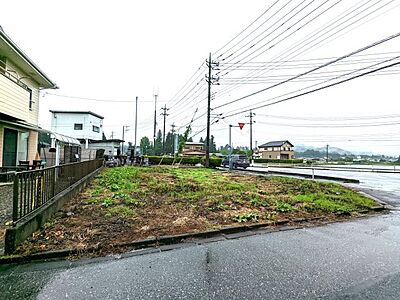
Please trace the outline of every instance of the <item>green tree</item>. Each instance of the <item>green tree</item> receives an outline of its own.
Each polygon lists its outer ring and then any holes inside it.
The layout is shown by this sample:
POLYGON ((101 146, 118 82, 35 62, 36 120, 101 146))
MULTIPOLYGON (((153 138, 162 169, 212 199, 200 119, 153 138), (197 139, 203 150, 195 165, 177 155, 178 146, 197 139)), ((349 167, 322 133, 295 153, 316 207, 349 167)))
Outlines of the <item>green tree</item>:
POLYGON ((217 152, 217 148, 215 142, 215 140, 213 139, 215 139, 213 135, 211 135, 210 142, 210 152, 213 153, 217 152))
POLYGON ((145 136, 141 138, 140 143, 140 149, 142 154, 145 155, 150 155, 154 153, 153 148, 148 137, 146 136, 145 136))
POLYGON ((193 138, 191 137, 189 137, 187 141, 188 142, 193 142, 193 138))
POLYGON ((178 154, 182 153, 183 147, 184 149, 185 144, 187 141, 189 135, 191 131, 191 127, 192 126, 188 125, 185 130, 184 134, 179 137, 179 141, 178 154))
POLYGON ((157 133, 157 134, 154 147, 154 154, 157 155, 161 155, 163 151, 162 140, 162 133, 160 129, 157 133))
POLYGON ((166 136, 165 143, 165 153, 172 153, 173 151, 173 137, 172 132, 168 132, 166 136))

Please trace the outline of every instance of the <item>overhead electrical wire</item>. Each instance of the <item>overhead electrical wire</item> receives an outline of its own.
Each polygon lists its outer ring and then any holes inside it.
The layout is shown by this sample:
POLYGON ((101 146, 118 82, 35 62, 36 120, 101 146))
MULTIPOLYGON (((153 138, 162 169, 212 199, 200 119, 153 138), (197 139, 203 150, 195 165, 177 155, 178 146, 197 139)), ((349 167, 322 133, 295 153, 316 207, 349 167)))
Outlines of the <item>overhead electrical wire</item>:
MULTIPOLYGON (((353 16, 350 15, 355 12, 359 9, 371 2, 373 0, 369 0, 368 2, 363 4, 348 12, 343 16, 336 17, 327 23, 323 28, 313 32, 296 44, 279 55, 275 56, 272 60, 275 60, 283 56, 283 60, 282 64, 287 61, 292 59, 309 50, 313 47, 317 45, 321 42, 318 38, 322 37, 333 30, 337 29, 335 32, 322 40, 325 40, 332 37, 339 32, 351 26, 348 23, 344 28, 340 29, 336 23, 341 20, 348 16, 351 16, 346 20, 341 22, 340 25, 343 25, 347 22, 358 16, 379 3, 379 1, 371 5, 359 12, 353 16), (313 42, 315 43, 299 53, 294 53, 297 51, 312 43, 313 42), (329 29, 328 31, 318 36, 317 33, 322 33, 325 29, 329 29), (312 42, 308 42, 311 38, 312 38, 312 42), (299 49, 295 50, 295 49, 301 46, 299 49), (330 30, 329 27, 334 27, 330 30)), ((262 72, 264 74, 276 68, 265 70, 261 68, 258 72, 254 71, 247 74, 254 74, 262 72)), ((393 0, 376 9, 368 14, 369 15, 381 9, 392 2, 393 0)), ((233 87, 219 93, 220 96, 229 92, 238 87, 233 87)), ((366 16, 362 16, 355 21, 350 24, 353 25, 360 20, 366 16)))
POLYGON ((249 97, 253 96, 266 91, 270 89, 281 85, 311 73, 317 70, 324 68, 333 64, 339 61, 343 60, 356 54, 367 50, 396 38, 400 36, 400 32, 363 47, 344 55, 330 61, 312 69, 301 73, 297 75, 285 80, 278 83, 256 91, 249 94, 223 104, 214 107, 214 109, 217 109, 245 99, 249 97))
POLYGON ((249 112, 251 110, 256 110, 265 107, 273 105, 279 103, 287 101, 303 96, 317 92, 337 85, 354 80, 355 79, 365 76, 372 73, 376 72, 395 66, 400 65, 400 62, 397 62, 387 65, 359 74, 350 77, 321 87, 292 96, 272 102, 247 109, 225 116, 225 118, 240 114, 241 113, 249 112))
MULTIPOLYGON (((280 0, 277 0, 270 6, 260 15, 245 28, 234 37, 230 40, 223 46, 220 48, 215 52, 214 51, 214 55, 221 51, 223 49, 237 38, 242 34, 254 24, 260 19, 276 5, 279 1, 280 0)), ((222 56, 223 54, 223 53, 219 55, 222 56)))

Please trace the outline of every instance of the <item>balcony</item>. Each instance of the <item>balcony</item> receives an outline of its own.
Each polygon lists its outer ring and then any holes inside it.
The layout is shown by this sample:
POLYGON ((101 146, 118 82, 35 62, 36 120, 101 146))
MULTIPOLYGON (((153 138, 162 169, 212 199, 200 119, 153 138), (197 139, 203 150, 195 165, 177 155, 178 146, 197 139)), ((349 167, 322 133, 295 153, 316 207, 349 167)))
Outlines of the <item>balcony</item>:
POLYGON ((18 79, 9 72, 4 69, 0 65, 0 113, 5 114, 14 118, 22 120, 27 121, 29 116, 29 104, 30 94, 28 90, 26 85, 18 81, 18 79))

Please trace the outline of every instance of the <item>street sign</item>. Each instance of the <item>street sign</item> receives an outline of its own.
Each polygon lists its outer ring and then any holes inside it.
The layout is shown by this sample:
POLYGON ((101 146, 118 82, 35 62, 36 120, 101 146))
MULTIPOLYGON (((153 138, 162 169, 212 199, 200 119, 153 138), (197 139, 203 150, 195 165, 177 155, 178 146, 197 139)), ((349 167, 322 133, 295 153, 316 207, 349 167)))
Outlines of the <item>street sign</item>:
POLYGON ((238 123, 239 125, 240 130, 242 130, 243 126, 244 128, 245 123, 238 123))

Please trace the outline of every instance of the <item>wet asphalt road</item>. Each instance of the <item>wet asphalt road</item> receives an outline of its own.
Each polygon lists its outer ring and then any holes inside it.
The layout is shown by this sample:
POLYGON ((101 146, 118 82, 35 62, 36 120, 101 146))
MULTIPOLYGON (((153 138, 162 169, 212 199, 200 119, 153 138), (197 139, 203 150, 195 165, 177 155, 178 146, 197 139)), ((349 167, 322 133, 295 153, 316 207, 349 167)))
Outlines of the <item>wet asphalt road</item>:
MULTIPOLYGON (((347 222, 317 227, 270 233, 259 232, 255 235, 203 244, 186 244, 177 249, 121 258, 109 258, 86 260, 75 262, 57 261, 5 266, 0 266, 0 299, 400 299, 400 211, 395 210, 389 214, 347 222)), ((380 190, 393 204, 400 206, 395 194, 389 188, 380 190)), ((379 189, 372 189, 378 197, 379 189)))

